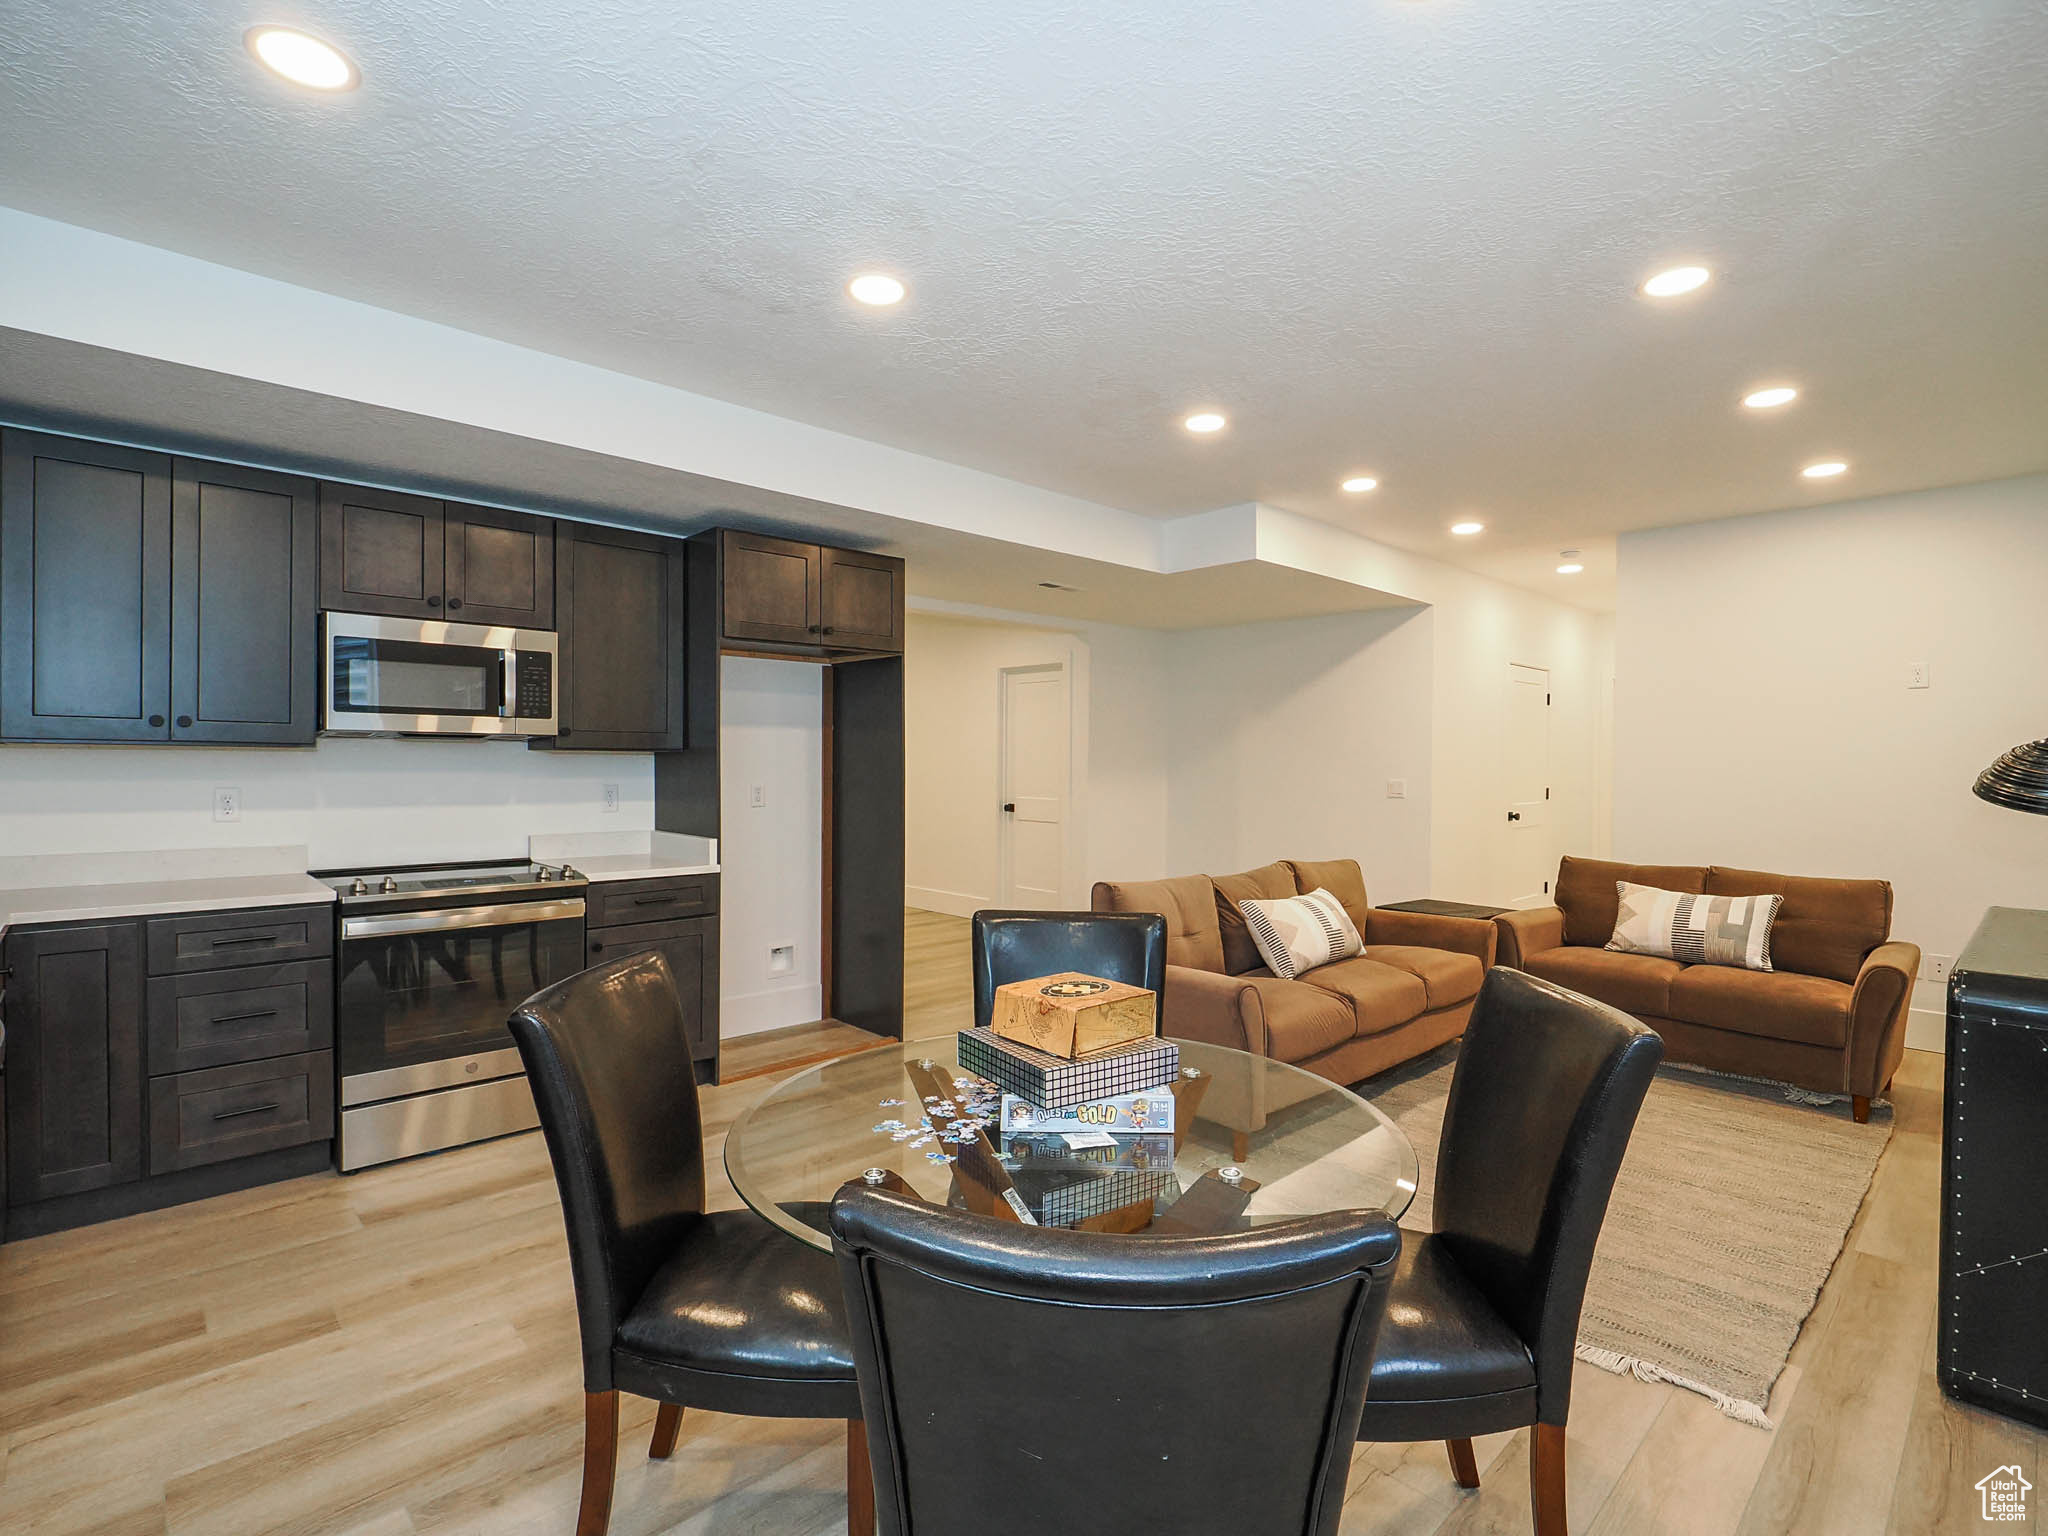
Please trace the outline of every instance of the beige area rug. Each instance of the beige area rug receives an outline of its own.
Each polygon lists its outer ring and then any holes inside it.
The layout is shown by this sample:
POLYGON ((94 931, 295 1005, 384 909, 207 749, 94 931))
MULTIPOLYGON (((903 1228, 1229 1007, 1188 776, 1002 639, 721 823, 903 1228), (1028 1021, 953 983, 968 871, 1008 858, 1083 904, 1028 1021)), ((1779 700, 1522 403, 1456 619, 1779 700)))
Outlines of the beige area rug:
MULTIPOLYGON (((1878 1107, 1869 1125, 1855 1125, 1846 1102, 1824 1105, 1794 1101, 1786 1087, 1666 1066, 1650 1088, 1615 1189, 1589 1280, 1576 1356, 1591 1365, 1697 1391, 1734 1419, 1768 1428, 1768 1396, 1848 1234, 1891 1132, 1891 1109, 1878 1107)), ((1436 1156, 1456 1048, 1452 1045, 1362 1085, 1358 1090, 1403 1127, 1420 1159, 1419 1191, 1402 1227, 1429 1231, 1436 1156)))

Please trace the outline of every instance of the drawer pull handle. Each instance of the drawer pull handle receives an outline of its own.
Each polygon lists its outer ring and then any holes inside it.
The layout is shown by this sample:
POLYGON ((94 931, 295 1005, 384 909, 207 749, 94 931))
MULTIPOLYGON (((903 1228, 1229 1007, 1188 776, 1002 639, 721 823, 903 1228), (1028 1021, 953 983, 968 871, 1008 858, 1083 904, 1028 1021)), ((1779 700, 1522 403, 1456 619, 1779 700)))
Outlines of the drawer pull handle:
POLYGON ((247 945, 277 943, 281 936, 274 932, 265 934, 214 938, 209 941, 213 948, 247 945))
POLYGON ((671 904, 683 898, 678 894, 672 893, 660 895, 642 896, 633 899, 636 906, 644 906, 671 904))
POLYGON ((226 1024, 250 1021, 276 1017, 279 1012, 276 1008, 217 1016, 211 1022, 215 1024, 226 1024))
POLYGON ((212 1119, 220 1121, 273 1111, 281 1107, 278 1101, 272 1101, 267 1103, 230 1110, 214 1112, 212 1119))

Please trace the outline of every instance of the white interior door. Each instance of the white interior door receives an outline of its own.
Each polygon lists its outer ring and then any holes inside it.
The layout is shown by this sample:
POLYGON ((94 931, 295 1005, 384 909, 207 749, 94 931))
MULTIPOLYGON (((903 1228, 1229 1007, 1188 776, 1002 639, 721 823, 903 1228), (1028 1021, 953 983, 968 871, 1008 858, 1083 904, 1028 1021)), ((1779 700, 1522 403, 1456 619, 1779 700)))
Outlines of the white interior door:
POLYGON ((1541 906, 1551 902, 1550 884, 1556 869, 1550 813, 1550 677, 1547 669, 1511 663, 1509 668, 1507 726, 1503 736, 1505 752, 1507 883, 1511 904, 1517 907, 1541 906))
POLYGON ((1070 726, 1067 672, 1063 665, 1003 669, 1002 684, 999 847, 1002 906, 1023 909, 1058 909, 1064 905, 1065 848, 1069 790, 1070 726))

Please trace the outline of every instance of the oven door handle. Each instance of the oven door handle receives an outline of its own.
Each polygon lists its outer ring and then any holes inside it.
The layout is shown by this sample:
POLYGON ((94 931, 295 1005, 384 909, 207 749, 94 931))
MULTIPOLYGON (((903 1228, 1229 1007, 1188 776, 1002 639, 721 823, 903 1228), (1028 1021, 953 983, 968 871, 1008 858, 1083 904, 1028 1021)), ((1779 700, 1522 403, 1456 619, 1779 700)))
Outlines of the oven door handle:
POLYGON ((352 917, 342 920, 342 939, 347 939, 505 926, 525 926, 545 921, 583 918, 586 902, 581 898, 352 917))

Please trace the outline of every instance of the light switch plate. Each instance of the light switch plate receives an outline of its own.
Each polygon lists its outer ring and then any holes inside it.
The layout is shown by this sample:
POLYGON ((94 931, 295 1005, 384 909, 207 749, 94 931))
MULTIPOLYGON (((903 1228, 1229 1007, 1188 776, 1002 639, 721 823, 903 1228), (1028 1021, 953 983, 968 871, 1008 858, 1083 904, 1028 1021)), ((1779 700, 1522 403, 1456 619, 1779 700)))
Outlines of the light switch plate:
POLYGON ((217 786, 213 790, 213 820, 217 822, 237 822, 241 819, 242 793, 238 787, 217 786))
POLYGON ((1908 689, 1925 689, 1931 687, 1931 664, 1924 662, 1909 663, 1907 685, 1908 689))
POLYGON ((1386 784, 1386 798, 1406 798, 1406 779, 1389 779, 1386 784))

